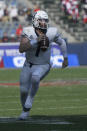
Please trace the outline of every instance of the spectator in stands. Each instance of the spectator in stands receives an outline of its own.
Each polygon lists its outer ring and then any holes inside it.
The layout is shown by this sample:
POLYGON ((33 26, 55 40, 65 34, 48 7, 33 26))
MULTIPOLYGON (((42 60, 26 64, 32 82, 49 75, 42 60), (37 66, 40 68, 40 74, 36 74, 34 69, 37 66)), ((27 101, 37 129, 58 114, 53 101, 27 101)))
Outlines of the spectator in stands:
POLYGON ((19 37, 20 37, 21 33, 22 35, 22 31, 23 29, 21 23, 16 30, 16 36, 19 37))
POLYGON ((0 21, 3 21, 4 11, 4 9, 0 7, 0 21))
POLYGON ((7 34, 7 32, 4 32, 2 39, 2 42, 9 42, 9 38, 7 34))
POLYGON ((86 24, 87 22, 87 5, 84 5, 83 8, 84 12, 83 13, 83 23, 86 24))
POLYGON ((18 42, 20 39, 20 37, 22 33, 23 28, 21 24, 20 24, 16 30, 16 35, 18 42))
POLYGON ((82 8, 83 6, 82 11, 82 15, 83 23, 86 24, 87 22, 87 0, 81 0, 81 4, 83 5, 82 8))
POLYGON ((77 23, 79 18, 79 4, 77 0, 72 0, 71 7, 72 5, 72 17, 74 22, 77 23))
POLYGON ((20 16, 24 16, 25 12, 24 13, 24 9, 25 8, 21 7, 19 8, 18 9, 18 15, 20 16))
POLYGON ((34 8, 34 12, 36 12, 40 10, 40 9, 39 5, 35 5, 34 8))
POLYGON ((62 3, 62 8, 61 6, 63 13, 64 11, 65 15, 67 15, 66 2, 66 0, 62 0, 61 5, 62 3))
POLYGON ((32 21, 32 12, 31 8, 28 8, 26 12, 26 20, 30 22, 32 21))
POLYGON ((4 12, 4 14, 3 21, 7 22, 5 21, 9 21, 9 16, 8 7, 5 7, 4 12))
POLYGON ((24 7, 23 6, 19 6, 18 9, 18 17, 19 21, 25 21, 25 14, 24 7))
POLYGON ((14 5, 12 6, 11 6, 10 10, 9 15, 12 21, 18 21, 18 10, 16 6, 14 5))
POLYGON ((78 6, 79 8, 78 1, 76 0, 62 0, 62 10, 64 10, 65 14, 66 15, 67 15, 69 20, 72 20, 76 23, 78 21, 79 17, 79 13, 78 6))
POLYGON ((66 15, 71 15, 72 11, 72 7, 70 1, 71 0, 62 0, 62 8, 64 11, 66 15))
POLYGON ((10 37, 10 42, 17 42, 17 38, 16 38, 15 34, 11 34, 10 37))

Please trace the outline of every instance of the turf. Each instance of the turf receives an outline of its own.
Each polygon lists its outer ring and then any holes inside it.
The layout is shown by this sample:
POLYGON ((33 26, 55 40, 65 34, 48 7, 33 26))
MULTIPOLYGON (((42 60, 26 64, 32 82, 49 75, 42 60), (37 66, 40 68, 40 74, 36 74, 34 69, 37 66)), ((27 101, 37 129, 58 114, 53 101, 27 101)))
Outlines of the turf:
MULTIPOLYGON (((61 84, 64 80, 65 81, 68 83, 70 81, 80 81, 83 83, 71 84, 66 84, 66 83, 62 85, 63 84, 48 86, 41 86, 39 89, 34 101, 32 109, 30 113, 30 116, 33 120, 34 122, 39 116, 39 121, 40 123, 42 119, 45 120, 45 119, 49 121, 49 119, 51 120, 57 119, 58 121, 58 117, 62 123, 64 119, 64 121, 68 121, 72 123, 76 121, 85 121, 85 118, 87 118, 87 67, 77 67, 75 68, 59 69, 51 69, 51 71, 50 72, 42 82, 48 82, 61 81, 61 84), (83 116, 84 120, 79 116, 83 116)), ((20 102, 20 91, 19 86, 0 86, 0 117, 10 117, 14 118, 18 117, 22 110, 20 102)), ((0 83, 12 83, 19 82, 20 73, 21 69, 1 69, 0 72, 0 83)))
MULTIPOLYGON (((87 89, 87 84, 86 84, 83 82, 82 84, 66 85, 61 85, 47 86, 45 87, 41 86, 38 91, 37 96, 36 94, 35 99, 32 110, 31 111, 31 115, 54 115, 52 116, 61 115, 75 115, 79 114, 82 115, 87 114, 87 93, 86 95, 87 89)), ((3 117, 7 117, 18 116, 21 111, 20 96, 20 91, 19 87, 15 87, 7 86, 9 87, 0 86, 0 116, 3 117)), ((79 68, 69 68, 62 70, 64 69, 51 69, 50 73, 47 76, 43 81, 55 81, 59 80, 63 81, 67 80, 69 81, 78 80, 82 81, 85 80, 86 82, 87 78, 87 68, 82 67, 79 68)), ((4 70, 0 70, 0 82, 4 83, 5 82, 18 82, 19 80, 20 72, 21 70, 10 69, 6 69, 4 70)))
MULTIPOLYGON (((66 79, 66 80, 69 79, 73 79, 71 78, 76 79, 82 78, 80 79, 86 79, 87 77, 87 67, 77 67, 75 68, 71 68, 61 69, 57 68, 51 69, 50 73, 46 76, 44 80, 51 80, 66 79)), ((0 81, 13 81, 11 80, 15 81, 19 81, 19 77, 20 75, 21 69, 1 69, 0 72, 1 76, 0 74, 1 78, 0 76, 0 81)))

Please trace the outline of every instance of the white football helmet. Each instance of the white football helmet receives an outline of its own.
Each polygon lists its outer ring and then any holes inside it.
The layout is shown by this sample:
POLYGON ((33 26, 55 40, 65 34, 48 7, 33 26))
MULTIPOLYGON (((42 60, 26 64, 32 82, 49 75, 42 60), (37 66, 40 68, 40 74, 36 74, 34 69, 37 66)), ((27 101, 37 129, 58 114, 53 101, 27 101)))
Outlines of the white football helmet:
POLYGON ((49 22, 48 15, 45 11, 40 10, 36 12, 35 13, 35 14, 33 18, 33 26, 36 28, 43 29, 47 29, 48 27, 49 22))

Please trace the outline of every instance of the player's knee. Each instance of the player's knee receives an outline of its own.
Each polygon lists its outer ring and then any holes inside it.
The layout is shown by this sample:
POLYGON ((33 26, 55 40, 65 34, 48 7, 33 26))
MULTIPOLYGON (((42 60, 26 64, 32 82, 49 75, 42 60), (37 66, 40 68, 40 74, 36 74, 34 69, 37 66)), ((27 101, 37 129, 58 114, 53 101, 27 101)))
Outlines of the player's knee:
POLYGON ((32 78, 32 83, 37 84, 40 82, 40 77, 38 76, 33 75, 32 78))
POLYGON ((26 94, 28 91, 28 89, 26 87, 22 86, 20 87, 20 91, 22 94, 26 94))

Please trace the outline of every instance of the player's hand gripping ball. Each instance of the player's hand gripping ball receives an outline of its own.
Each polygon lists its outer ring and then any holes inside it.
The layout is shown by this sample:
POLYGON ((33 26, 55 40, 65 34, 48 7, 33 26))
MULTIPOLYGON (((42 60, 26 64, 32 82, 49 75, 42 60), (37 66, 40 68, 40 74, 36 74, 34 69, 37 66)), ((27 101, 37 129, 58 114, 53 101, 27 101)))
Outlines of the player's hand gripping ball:
POLYGON ((45 36, 47 35, 39 31, 38 32, 38 43, 40 47, 40 48, 42 51, 46 51, 49 46, 49 40, 47 36, 45 36))
POLYGON ((62 64, 62 68, 66 68, 68 65, 68 58, 66 58, 68 57, 64 58, 64 60, 62 64))

